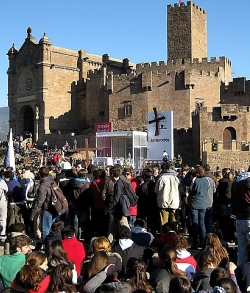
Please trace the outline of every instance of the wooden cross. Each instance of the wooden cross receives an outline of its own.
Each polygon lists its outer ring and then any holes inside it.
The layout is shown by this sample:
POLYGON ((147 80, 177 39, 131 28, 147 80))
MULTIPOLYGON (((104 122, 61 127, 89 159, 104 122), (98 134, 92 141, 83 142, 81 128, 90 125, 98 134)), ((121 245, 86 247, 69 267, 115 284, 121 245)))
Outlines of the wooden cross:
POLYGON ((158 136, 159 134, 159 121, 166 119, 166 117, 164 115, 159 117, 158 116, 157 110, 156 107, 153 108, 155 119, 151 120, 148 122, 149 124, 156 123, 155 128, 155 136, 158 136))
POLYGON ((102 148, 89 148, 88 145, 88 140, 86 137, 85 142, 85 147, 83 148, 73 148, 69 151, 73 152, 77 152, 84 151, 86 152, 86 165, 88 168, 89 162, 89 151, 100 150, 104 149, 102 148))

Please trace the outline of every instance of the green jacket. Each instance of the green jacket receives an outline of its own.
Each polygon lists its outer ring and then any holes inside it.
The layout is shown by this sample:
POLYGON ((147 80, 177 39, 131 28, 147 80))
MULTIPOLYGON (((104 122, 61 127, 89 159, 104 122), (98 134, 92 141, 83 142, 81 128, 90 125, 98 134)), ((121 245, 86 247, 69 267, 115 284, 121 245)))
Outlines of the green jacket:
POLYGON ((0 274, 5 288, 11 286, 11 282, 15 279, 16 275, 21 269, 24 265, 26 261, 26 258, 24 254, 22 253, 18 253, 18 252, 11 255, 4 255, 0 257, 0 274))

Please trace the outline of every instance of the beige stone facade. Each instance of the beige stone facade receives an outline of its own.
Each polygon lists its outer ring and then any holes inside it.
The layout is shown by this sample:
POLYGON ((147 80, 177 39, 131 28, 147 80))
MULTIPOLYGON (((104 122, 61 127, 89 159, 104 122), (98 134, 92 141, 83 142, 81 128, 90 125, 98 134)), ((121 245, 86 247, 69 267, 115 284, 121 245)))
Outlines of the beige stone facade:
POLYGON ((47 139, 51 146, 63 144, 63 140, 68 140, 74 135, 79 136, 83 144, 84 137, 90 138, 90 146, 94 146, 94 138, 93 127, 95 122, 112 121, 114 130, 147 130, 147 114, 155 107, 160 111, 174 110, 174 135, 175 155, 180 154, 183 158, 183 162, 192 165, 205 158, 210 160, 210 156, 203 152, 204 141, 208 141, 226 148, 226 141, 229 146, 226 151, 232 150, 232 141, 237 140, 236 149, 241 151, 243 142, 249 143, 250 139, 247 127, 250 118, 248 109, 250 102, 249 82, 242 78, 231 80, 232 66, 231 61, 224 56, 217 58, 207 58, 207 22, 206 13, 202 8, 189 1, 187 3, 168 5, 167 9, 168 29, 168 60, 150 63, 134 64, 127 59, 119 60, 111 57, 106 54, 100 56, 88 53, 84 50, 75 51, 55 46, 45 34, 37 43, 32 34, 32 30, 28 27, 26 39, 19 50, 12 46, 8 52, 9 61, 8 76, 8 100, 10 112, 10 125, 13 129, 14 135, 27 132, 32 132, 39 145, 47 139))

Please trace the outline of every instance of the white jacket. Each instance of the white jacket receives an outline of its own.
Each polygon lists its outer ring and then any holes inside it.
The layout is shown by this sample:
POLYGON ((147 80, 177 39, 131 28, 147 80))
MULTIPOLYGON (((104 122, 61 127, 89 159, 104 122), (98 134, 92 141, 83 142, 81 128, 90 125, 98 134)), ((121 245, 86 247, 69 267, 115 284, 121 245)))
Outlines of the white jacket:
POLYGON ((157 203, 159 208, 165 208, 178 209, 180 204, 179 187, 180 181, 178 177, 177 178, 177 173, 173 170, 167 170, 161 175, 160 176, 155 185, 155 189, 154 190, 157 195, 157 203))

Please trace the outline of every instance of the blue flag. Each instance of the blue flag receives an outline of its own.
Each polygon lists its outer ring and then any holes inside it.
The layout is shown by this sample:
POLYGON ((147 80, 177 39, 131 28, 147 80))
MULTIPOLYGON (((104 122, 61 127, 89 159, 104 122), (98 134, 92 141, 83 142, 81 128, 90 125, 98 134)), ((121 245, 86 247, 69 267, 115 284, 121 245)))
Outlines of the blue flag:
POLYGON ((14 151, 13 140, 12 129, 11 127, 9 132, 8 139, 8 145, 4 161, 4 164, 5 168, 10 167, 12 167, 14 172, 15 170, 15 160, 14 151))

